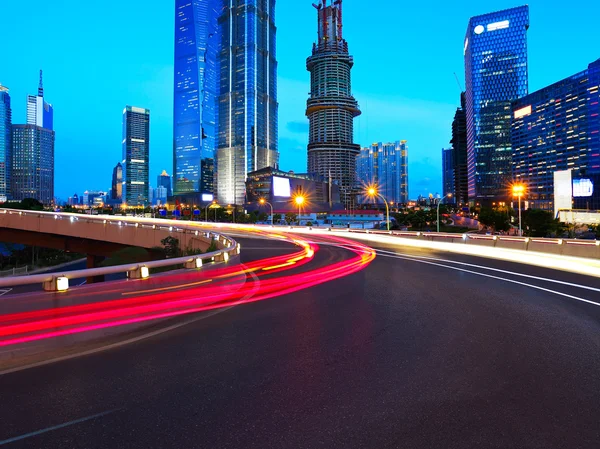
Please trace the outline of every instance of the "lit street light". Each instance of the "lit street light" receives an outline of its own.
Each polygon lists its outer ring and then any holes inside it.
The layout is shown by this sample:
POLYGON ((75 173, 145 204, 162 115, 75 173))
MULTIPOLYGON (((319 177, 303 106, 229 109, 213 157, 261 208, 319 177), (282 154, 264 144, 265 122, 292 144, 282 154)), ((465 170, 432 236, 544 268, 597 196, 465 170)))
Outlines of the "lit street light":
POLYGON ((275 224, 274 223, 274 213, 272 204, 264 199, 265 198, 261 198, 260 200, 259 198, 259 204, 262 205, 269 205, 271 209, 271 225, 275 224))
POLYGON ((437 206, 437 231, 439 234, 440 230, 440 213, 439 215, 440 206, 444 200, 444 199, 449 198, 450 198, 454 195, 450 194, 447 194, 447 195, 439 200, 437 206))
POLYGON ((298 225, 300 225, 300 218, 301 208, 304 203, 305 203, 306 199, 305 197, 301 195, 297 195, 294 199, 295 204, 298 206, 298 225))
POLYGON ((521 203, 521 199, 525 192, 525 186, 521 184, 517 184, 513 185, 512 190, 513 196, 517 196, 518 198, 518 205, 519 213, 518 217, 519 223, 519 236, 523 237, 522 236, 522 220, 521 203))
POLYGON ((387 229, 389 232, 390 228, 389 206, 386 200, 382 195, 378 193, 378 190, 374 187, 368 187, 366 194, 372 198, 378 197, 382 199, 383 199, 384 202, 386 207, 387 229))

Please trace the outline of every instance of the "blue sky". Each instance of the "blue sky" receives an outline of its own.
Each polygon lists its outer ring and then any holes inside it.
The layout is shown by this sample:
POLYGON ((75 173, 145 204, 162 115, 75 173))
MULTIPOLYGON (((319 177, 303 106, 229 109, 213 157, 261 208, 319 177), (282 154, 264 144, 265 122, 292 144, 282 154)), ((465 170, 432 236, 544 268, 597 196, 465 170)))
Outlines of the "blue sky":
MULTIPOLYGON (((46 97, 55 107, 56 151, 56 195, 63 199, 87 189, 109 189, 112 168, 121 158, 121 113, 126 103, 151 109, 151 184, 163 168, 172 173, 172 118, 173 0, 108 0, 98 3, 63 0, 28 0, 26 9, 18 0, 7 0, 2 7, 0 83, 11 89, 14 123, 25 122, 25 95, 36 92, 39 68, 44 68, 46 97)), ((521 5, 518 1, 455 1, 431 0, 427 2, 345 0, 345 35, 355 60, 353 72, 353 91, 364 114, 355 121, 355 141, 364 146, 376 141, 409 140, 410 197, 441 191, 441 149, 448 146, 452 118, 459 101, 459 89, 454 78, 455 71, 464 86, 463 43, 466 27, 471 16, 521 5)), ((536 90, 586 68, 591 61, 600 58, 599 38, 597 32, 600 3, 596 0, 582 0, 572 9, 562 0, 530 0, 529 58, 530 91, 536 90)), ((307 122, 304 113, 310 79, 304 65, 316 35, 316 14, 309 0, 278 0, 277 9, 280 113, 279 117, 281 166, 285 170, 305 171, 306 167, 307 122)))

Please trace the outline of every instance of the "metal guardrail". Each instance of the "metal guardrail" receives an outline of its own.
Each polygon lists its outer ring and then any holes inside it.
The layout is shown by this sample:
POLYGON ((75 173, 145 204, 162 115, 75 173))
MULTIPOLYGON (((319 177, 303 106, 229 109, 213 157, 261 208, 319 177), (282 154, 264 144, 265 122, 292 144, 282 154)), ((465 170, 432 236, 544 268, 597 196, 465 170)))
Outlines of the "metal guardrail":
POLYGON ((126 273, 133 278, 148 278, 150 269, 184 265, 187 268, 202 268, 202 260, 211 259, 217 262, 226 262, 232 257, 240 253, 240 245, 233 239, 218 233, 196 229, 185 223, 179 223, 175 226, 169 225, 156 224, 154 219, 132 219, 132 217, 124 217, 114 218, 110 216, 77 216, 77 214, 47 212, 37 211, 19 211, 8 209, 3 209, 0 214, 35 216, 41 218, 66 219, 73 223, 82 220, 89 222, 99 222, 106 225, 127 226, 138 228, 147 228, 167 230, 172 233, 181 232, 190 232, 197 236, 202 235, 207 238, 217 240, 225 248, 212 252, 177 258, 106 267, 63 272, 60 271, 36 275, 0 278, 0 287, 13 287, 22 285, 43 284, 46 290, 65 290, 57 287, 58 280, 66 279, 68 289, 68 279, 73 279, 121 273, 126 273))

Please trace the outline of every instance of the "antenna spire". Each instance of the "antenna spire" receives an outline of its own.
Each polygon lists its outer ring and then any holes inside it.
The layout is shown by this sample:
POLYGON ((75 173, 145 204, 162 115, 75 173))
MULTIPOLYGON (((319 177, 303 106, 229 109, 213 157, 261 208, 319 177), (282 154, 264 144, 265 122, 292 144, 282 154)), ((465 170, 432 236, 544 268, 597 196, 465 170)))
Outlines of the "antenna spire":
POLYGON ((40 75, 38 91, 38 96, 43 97, 43 72, 44 71, 40 70, 40 75))

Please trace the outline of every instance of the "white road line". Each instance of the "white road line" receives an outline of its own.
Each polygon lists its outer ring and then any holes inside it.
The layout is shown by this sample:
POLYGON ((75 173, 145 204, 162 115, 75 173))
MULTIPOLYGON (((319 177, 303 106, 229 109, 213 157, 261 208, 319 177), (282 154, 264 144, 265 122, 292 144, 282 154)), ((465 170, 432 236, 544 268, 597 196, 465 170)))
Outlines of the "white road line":
POLYGON ((12 291, 14 289, 10 288, 5 288, 7 289, 0 289, 0 296, 3 296, 8 293, 12 291))
POLYGON ((425 260, 448 263, 491 271, 537 280, 564 285, 566 286, 589 290, 591 291, 600 292, 600 288, 596 288, 584 285, 578 284, 552 279, 515 272, 484 266, 462 262, 444 259, 435 258, 417 255, 408 254, 391 251, 376 249, 377 253, 384 253, 381 255, 393 255, 425 260))
POLYGON ((23 440, 32 437, 63 428, 95 419, 105 416, 119 410, 120 409, 115 409, 75 420, 71 421, 58 425, 50 427, 40 430, 12 438, 0 441, 0 446, 23 440))
POLYGON ((572 295, 531 284, 510 279, 479 272, 433 262, 406 257, 389 255, 383 254, 382 257, 394 258, 399 259, 446 268, 453 270, 472 274, 493 279, 524 286, 543 291, 590 304, 600 307, 600 303, 595 302, 590 300, 572 295))
MULTIPOLYGON (((200 316, 180 323, 129 339, 79 353, 64 356, 6 370, 0 372, 0 376, 26 370, 76 358, 83 356, 90 355, 113 349, 150 338, 176 329, 211 317, 217 314, 229 310, 235 306, 222 308, 207 312, 200 316)), ((253 278, 255 283, 255 288, 245 296, 238 301, 240 302, 245 301, 253 296, 258 290, 260 283, 258 276, 251 271, 250 274, 253 278)))

